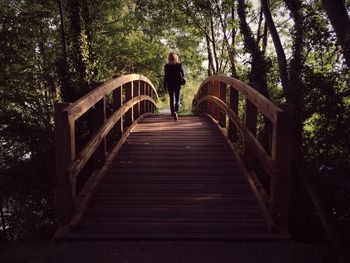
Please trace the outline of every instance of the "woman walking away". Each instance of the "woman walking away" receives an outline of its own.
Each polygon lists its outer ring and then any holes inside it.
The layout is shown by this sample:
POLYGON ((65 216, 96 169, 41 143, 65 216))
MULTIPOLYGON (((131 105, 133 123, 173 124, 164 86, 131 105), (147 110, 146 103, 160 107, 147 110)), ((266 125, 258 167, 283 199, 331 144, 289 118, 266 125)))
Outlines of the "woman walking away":
POLYGON ((174 120, 177 120, 178 118, 177 112, 179 111, 179 102, 181 85, 184 85, 186 81, 182 67, 178 57, 176 53, 173 52, 169 54, 168 59, 168 64, 165 65, 164 70, 164 87, 167 91, 168 90, 170 101, 170 106, 171 114, 174 118, 174 120), (175 103, 174 101, 175 98, 175 103))

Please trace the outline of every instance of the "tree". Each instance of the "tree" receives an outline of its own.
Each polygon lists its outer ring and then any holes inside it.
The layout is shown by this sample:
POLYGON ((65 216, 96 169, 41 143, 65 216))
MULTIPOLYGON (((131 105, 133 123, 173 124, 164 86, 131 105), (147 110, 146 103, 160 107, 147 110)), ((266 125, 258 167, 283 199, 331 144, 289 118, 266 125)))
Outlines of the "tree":
POLYGON ((345 5, 344 0, 322 0, 322 4, 332 25, 334 29, 338 39, 338 43, 341 45, 344 56, 347 64, 350 69, 350 19, 345 5))

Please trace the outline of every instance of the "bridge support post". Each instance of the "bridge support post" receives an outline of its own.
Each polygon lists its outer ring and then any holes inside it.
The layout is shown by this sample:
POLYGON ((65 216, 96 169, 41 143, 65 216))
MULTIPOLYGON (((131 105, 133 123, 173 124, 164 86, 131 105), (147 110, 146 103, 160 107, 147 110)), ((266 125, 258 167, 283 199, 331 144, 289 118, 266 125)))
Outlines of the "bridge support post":
MULTIPOLYGON (((239 95, 237 90, 231 87, 229 87, 230 91, 229 92, 229 106, 232 111, 238 116, 238 101, 239 95)), ((237 128, 234 123, 230 118, 229 121, 228 132, 228 136, 231 140, 232 141, 237 141, 238 139, 238 133, 237 128)))
MULTIPOLYGON (((247 127, 255 137, 256 136, 257 118, 257 109, 255 105, 246 98, 245 103, 245 123, 247 127)), ((256 159, 255 160, 255 155, 253 151, 249 146, 245 140, 244 143, 244 152, 243 157, 246 167, 251 171, 254 167, 256 159)), ((255 89, 257 89, 255 84, 251 84, 251 86, 255 87, 255 89)))
MULTIPOLYGON (((150 101, 146 101, 146 112, 151 112, 151 103, 150 101)), ((149 85, 147 83, 146 88, 146 95, 151 96, 151 89, 149 85)))
MULTIPOLYGON (((219 82, 219 89, 220 99, 226 104, 227 86, 225 83, 221 82, 219 82)), ((226 126, 226 114, 224 110, 219 109, 219 123, 221 127, 225 128, 226 126)))
MULTIPOLYGON (((146 102, 142 101, 140 103, 140 115, 143 115, 145 112, 145 108, 144 103, 146 102)), ((140 95, 144 95, 145 94, 144 87, 145 83, 142 81, 140 81, 140 95)))
MULTIPOLYGON (((114 90, 112 95, 113 99, 113 110, 116 111, 122 106, 122 86, 114 90)), ((117 122, 115 126, 116 131, 116 135, 118 140, 122 137, 123 133, 123 117, 121 117, 117 122)))
MULTIPOLYGON (((133 97, 136 97, 140 95, 140 80, 136 81, 134 81, 133 84, 133 97)), ((135 120, 140 116, 140 112, 139 107, 140 109, 140 105, 138 102, 137 104, 133 106, 133 120, 135 120)))
POLYGON ((68 224, 73 214, 73 195, 75 195, 75 182, 71 183, 69 178, 65 172, 66 168, 75 157, 75 127, 74 122, 70 122, 68 116, 68 112, 64 112, 63 109, 70 105, 70 103, 55 103, 54 108, 55 133, 56 155, 56 180, 55 203, 57 216, 59 224, 64 225, 68 224))
MULTIPOLYGON (((132 83, 134 82, 129 82, 124 85, 125 99, 125 101, 128 101, 132 99, 133 97, 133 87, 132 83)), ((124 126, 126 127, 130 127, 132 124, 134 120, 133 119, 133 107, 125 113, 124 126)))
MULTIPOLYGON (((105 123, 106 119, 106 100, 104 96, 100 101, 95 104, 93 112, 93 133, 97 132, 100 127, 105 123)), ((99 146, 93 155, 94 168, 101 168, 104 164, 106 160, 107 147, 106 142, 106 138, 103 138, 102 141, 99 146)))
MULTIPOLYGON (((154 103, 149 102, 150 104, 150 112, 152 113, 156 113, 154 112, 155 108, 153 104, 154 103)), ((154 93, 153 89, 150 89, 150 97, 153 98, 154 98, 154 93)))
POLYGON ((294 139, 293 134, 293 129, 295 126, 295 107, 291 104, 283 104, 278 106, 284 111, 278 113, 276 123, 273 128, 272 145, 272 158, 275 162, 277 169, 276 173, 272 176, 270 190, 271 212, 278 225, 281 226, 288 227, 289 210, 290 206, 291 182, 292 162, 293 142, 294 139))

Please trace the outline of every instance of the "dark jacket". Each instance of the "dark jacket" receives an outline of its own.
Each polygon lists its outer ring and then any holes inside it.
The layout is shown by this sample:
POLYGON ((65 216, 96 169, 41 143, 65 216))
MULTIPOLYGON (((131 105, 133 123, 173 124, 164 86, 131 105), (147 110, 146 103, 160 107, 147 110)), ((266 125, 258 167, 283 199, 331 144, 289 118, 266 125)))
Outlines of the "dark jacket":
POLYGON ((184 72, 181 64, 166 64, 164 68, 164 89, 180 89, 181 87, 181 80, 179 77, 181 73, 183 78, 185 77, 184 72))

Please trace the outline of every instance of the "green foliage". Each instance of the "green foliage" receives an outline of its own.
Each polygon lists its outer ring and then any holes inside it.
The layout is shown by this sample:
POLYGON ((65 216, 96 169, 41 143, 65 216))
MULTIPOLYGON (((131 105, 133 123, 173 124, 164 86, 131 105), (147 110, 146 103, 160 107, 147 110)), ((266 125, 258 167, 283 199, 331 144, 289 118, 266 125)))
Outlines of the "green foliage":
MULTIPOLYGON (((30 0, 14 1, 0 0, 0 138, 0 201, 5 212, 8 240, 30 240, 49 239, 55 228, 55 218, 53 210, 54 162, 53 101, 73 101, 92 89, 96 84, 124 74, 139 73, 148 76, 158 89, 164 108, 168 104, 167 95, 162 86, 163 68, 170 50, 178 52, 187 77, 187 84, 182 88, 181 109, 184 114, 191 111, 193 97, 206 73, 210 53, 216 53, 221 72, 225 74, 237 74, 243 82, 257 81, 262 83, 275 103, 292 102, 297 106, 302 143, 299 150, 304 154, 305 165, 316 175, 321 165, 333 166, 332 182, 349 184, 350 164, 350 99, 349 84, 350 74, 327 16, 319 0, 306 1, 272 1, 271 11, 287 55, 289 76, 293 89, 286 97, 282 92, 276 54, 271 41, 267 42, 268 47, 265 51, 259 38, 263 37, 264 17, 260 18, 260 6, 253 1, 243 1, 245 5, 237 6, 238 1, 220 0, 193 1, 137 0, 62 0, 65 30, 64 39, 61 34, 60 16, 56 0, 30 0), (67 55, 63 53, 63 39, 67 42, 67 55), (228 36, 229 43, 225 42, 224 31, 228 36), (261 29, 257 37, 259 22, 261 29), (207 42, 208 34, 211 41, 207 42)), ((240 102, 240 117, 243 117, 243 108, 240 102)), ((331 196, 333 188, 325 188, 331 196)), ((322 177, 326 182, 330 182, 328 177, 322 177)), ((346 216, 347 207, 341 215, 346 216)), ((345 1, 348 9, 350 1, 345 1)))

